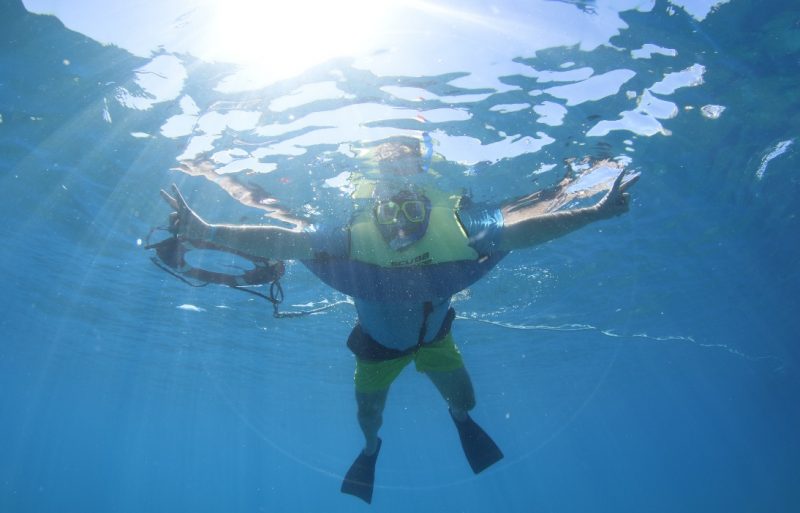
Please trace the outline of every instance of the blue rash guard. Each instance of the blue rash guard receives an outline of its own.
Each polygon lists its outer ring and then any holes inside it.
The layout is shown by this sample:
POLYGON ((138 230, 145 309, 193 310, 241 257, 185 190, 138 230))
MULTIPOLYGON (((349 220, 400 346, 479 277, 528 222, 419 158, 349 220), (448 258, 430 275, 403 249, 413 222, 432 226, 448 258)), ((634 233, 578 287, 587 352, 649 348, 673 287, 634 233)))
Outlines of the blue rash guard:
POLYGON ((478 259, 397 267, 384 267, 351 259, 350 227, 318 227, 313 233, 314 259, 302 262, 324 282, 343 293, 353 297, 361 329, 381 345, 392 350, 406 351, 422 343, 434 341, 445 323, 452 295, 476 282, 495 266, 507 253, 498 249, 504 220, 499 209, 477 210, 472 208, 457 211, 457 219, 467 236, 469 245, 478 255, 478 259), (425 303, 430 303, 433 309, 425 313, 425 303))

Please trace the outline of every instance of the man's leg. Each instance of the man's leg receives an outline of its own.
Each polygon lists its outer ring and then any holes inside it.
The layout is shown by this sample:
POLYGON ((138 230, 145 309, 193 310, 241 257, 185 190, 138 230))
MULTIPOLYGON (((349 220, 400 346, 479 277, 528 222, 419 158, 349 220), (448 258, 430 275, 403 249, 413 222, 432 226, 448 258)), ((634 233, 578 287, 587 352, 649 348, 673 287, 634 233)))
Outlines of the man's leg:
POLYGON ((459 352, 450 335, 441 341, 420 349, 417 354, 417 369, 427 374, 449 406, 450 412, 456 426, 464 453, 473 471, 477 474, 503 458, 502 452, 484 430, 470 418, 468 412, 475 407, 474 389, 459 352))
POLYGON ((378 440, 377 433, 382 424, 382 415, 388 394, 388 388, 383 390, 370 392, 364 392, 356 391, 356 397, 358 409, 358 421, 365 438, 365 446, 364 453, 368 455, 374 454, 378 447, 378 440))
POLYGON ((373 362, 356 358, 355 382, 356 398, 358 409, 358 421, 365 438, 365 445, 364 454, 371 455, 376 451, 379 443, 377 433, 382 424, 382 417, 390 385, 403 369, 412 360, 411 355, 395 359, 373 362))
POLYGON ((353 495, 371 504, 373 492, 375 473, 375 468, 380 449, 381 440, 376 436, 382 422, 382 414, 388 392, 388 388, 372 392, 362 392, 357 389, 356 395, 358 407, 358 420, 366 440, 365 449, 358 455, 343 479, 341 489, 342 493, 353 495))
POLYGON ((443 340, 421 347, 416 356, 416 362, 417 370, 425 373, 431 380, 447 403, 455 419, 462 420, 466 418, 468 412, 475 407, 475 396, 472 383, 459 351, 455 344, 452 335, 447 335, 443 340))
POLYGON ((475 406, 475 396, 473 386, 470 378, 464 366, 450 371, 427 371, 426 373, 447 403, 453 416, 457 420, 464 420, 467 416, 467 412, 471 411, 475 406))

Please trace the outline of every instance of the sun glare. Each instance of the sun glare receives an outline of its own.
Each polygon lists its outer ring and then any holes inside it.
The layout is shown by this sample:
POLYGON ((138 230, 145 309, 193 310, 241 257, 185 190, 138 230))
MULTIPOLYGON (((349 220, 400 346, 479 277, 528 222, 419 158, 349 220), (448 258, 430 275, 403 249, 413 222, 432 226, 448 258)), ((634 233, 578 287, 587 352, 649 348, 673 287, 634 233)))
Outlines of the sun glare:
POLYGON ((277 80, 295 75, 315 65, 333 58, 360 54, 368 48, 373 36, 380 26, 390 2, 375 0, 339 0, 335 2, 323 0, 218 0, 213 5, 211 21, 212 28, 207 40, 208 54, 218 61, 240 64, 251 75, 257 75, 265 79, 277 80))

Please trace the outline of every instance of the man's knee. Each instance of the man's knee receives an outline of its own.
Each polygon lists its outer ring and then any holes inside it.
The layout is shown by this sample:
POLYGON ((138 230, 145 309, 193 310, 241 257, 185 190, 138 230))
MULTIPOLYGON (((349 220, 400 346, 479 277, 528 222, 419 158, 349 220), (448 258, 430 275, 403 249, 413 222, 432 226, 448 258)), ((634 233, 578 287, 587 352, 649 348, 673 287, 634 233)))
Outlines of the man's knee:
POLYGON ((474 391, 471 381, 466 371, 463 367, 457 370, 446 372, 428 372, 428 375, 439 390, 451 409, 465 412, 474 409, 476 403, 474 391))
POLYGON ((359 418, 378 418, 381 416, 384 409, 386 399, 387 391, 378 391, 376 392, 356 392, 357 403, 358 407, 358 414, 359 418))
POLYGON ((473 388, 470 386, 459 393, 454 394, 454 397, 448 400, 448 402, 451 408, 467 412, 475 408, 476 404, 475 396, 473 388))

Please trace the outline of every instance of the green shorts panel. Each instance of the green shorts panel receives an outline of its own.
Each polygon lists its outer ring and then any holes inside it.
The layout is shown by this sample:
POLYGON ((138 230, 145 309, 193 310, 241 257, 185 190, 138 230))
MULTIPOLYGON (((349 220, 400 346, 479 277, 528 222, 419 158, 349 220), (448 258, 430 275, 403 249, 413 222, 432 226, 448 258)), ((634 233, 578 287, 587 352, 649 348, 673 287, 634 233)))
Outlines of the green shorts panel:
POLYGON ((391 384, 408 364, 414 360, 417 372, 443 372, 452 371, 464 366, 463 360, 451 334, 448 334, 444 339, 431 344, 426 344, 414 353, 390 360, 374 362, 356 358, 355 387, 358 392, 374 392, 388 389, 391 384))

